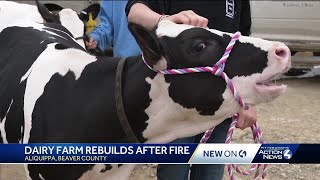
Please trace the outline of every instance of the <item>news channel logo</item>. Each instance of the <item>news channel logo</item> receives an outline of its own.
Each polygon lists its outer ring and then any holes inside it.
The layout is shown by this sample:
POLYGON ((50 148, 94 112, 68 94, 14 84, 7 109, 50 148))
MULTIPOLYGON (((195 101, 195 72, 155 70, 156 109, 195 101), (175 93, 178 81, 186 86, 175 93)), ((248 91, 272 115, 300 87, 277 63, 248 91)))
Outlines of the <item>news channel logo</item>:
POLYGON ((247 155, 247 151, 242 149, 240 150, 212 150, 204 151, 203 156, 206 157, 225 157, 227 158, 232 157, 236 157, 245 158, 247 155))
POLYGON ((258 153, 260 155, 262 155, 262 159, 271 160, 279 160, 284 159, 288 160, 292 158, 293 154, 289 147, 261 147, 261 148, 258 153))
POLYGON ((239 153, 239 157, 243 158, 247 156, 247 152, 244 150, 240 150, 239 153))
POLYGON ((292 151, 291 151, 288 149, 287 149, 283 151, 283 157, 288 160, 291 159, 292 155, 293 155, 292 151))

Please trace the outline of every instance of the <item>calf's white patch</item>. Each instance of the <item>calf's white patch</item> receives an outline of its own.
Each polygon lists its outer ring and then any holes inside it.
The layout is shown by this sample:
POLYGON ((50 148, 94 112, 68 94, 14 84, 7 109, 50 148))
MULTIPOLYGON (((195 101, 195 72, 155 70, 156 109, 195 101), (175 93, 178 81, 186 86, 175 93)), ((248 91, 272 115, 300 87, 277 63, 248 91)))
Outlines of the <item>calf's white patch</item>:
MULTIPOLYGON (((59 12, 59 13, 61 24, 69 30, 74 37, 75 38, 82 37, 84 34, 84 24, 79 18, 76 12, 70 9, 64 9, 59 12)), ((79 43, 84 49, 85 47, 85 45, 83 39, 81 39, 77 40, 78 45, 79 43)))
POLYGON ((11 102, 5 116, 4 117, 1 123, 0 124, 0 132, 2 137, 3 143, 7 144, 8 142, 7 137, 6 139, 6 134, 5 127, 6 119, 8 112, 9 112, 13 102, 13 100, 11 100, 11 102))
POLYGON ((168 88, 171 85, 164 81, 164 74, 157 74, 154 79, 146 78, 146 80, 151 86, 149 94, 151 101, 150 105, 145 111, 149 118, 147 121, 147 127, 143 133, 143 136, 148 139, 147 143, 167 143, 179 138, 192 136, 203 132, 219 124, 229 116, 227 115, 233 114, 239 111, 239 106, 233 97, 230 90, 226 89, 223 95, 224 99, 223 103, 213 116, 207 115, 200 115, 198 111, 194 108, 189 109, 184 107, 179 104, 174 102, 169 95, 168 88))
MULTIPOLYGON (((54 74, 58 73, 63 76, 70 71, 74 73, 76 81, 80 77, 83 70, 89 63, 96 61, 96 57, 89 55, 82 51, 74 49, 56 50, 55 47, 56 43, 52 44, 49 44, 46 50, 40 54, 40 55, 31 67, 31 70, 28 70, 29 75, 27 79, 24 100, 24 105, 25 127, 24 134, 23 143, 28 143, 30 137, 30 133, 32 126, 32 115, 36 101, 43 94, 44 88, 54 74)), ((23 76, 26 77, 27 75, 23 76)))

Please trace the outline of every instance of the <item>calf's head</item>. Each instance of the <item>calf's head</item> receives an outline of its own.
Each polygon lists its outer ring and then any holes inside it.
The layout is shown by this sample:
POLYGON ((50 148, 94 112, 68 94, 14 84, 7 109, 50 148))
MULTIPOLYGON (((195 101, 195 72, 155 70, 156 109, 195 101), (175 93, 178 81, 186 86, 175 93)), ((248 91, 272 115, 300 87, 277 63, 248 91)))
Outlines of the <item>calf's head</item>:
MULTIPOLYGON (((136 39, 143 53, 145 60, 153 69, 158 70, 212 66, 222 57, 228 44, 231 40, 232 34, 222 32, 214 30, 173 23, 169 21, 161 21, 155 29, 151 32, 138 25, 130 24, 129 28, 136 39)), ((290 51, 287 46, 282 43, 268 41, 256 38, 241 36, 234 46, 228 59, 225 65, 224 71, 232 81, 236 89, 245 102, 250 105, 254 105, 272 100, 282 94, 285 90, 286 86, 273 83, 275 77, 287 71, 291 65, 291 59, 290 51)), ((194 74, 174 75, 166 75, 158 74, 154 79, 161 76, 158 80, 162 79, 167 86, 158 95, 162 93, 167 93, 169 97, 174 103, 178 104, 185 109, 195 109, 199 116, 207 116, 218 115, 218 117, 227 117, 239 111, 240 107, 223 79, 210 73, 192 73, 194 74)), ((166 103, 159 106, 165 107, 166 103)), ((153 101, 156 97, 151 97, 153 101)))
POLYGON ((62 25, 67 29, 68 29, 74 38, 76 38, 78 43, 83 47, 85 47, 84 44, 84 39, 86 36, 86 28, 83 22, 88 20, 88 13, 92 13, 93 15, 93 19, 95 19, 96 18, 98 14, 100 9, 100 5, 98 4, 93 4, 82 10, 80 14, 77 14, 74 10, 66 8, 64 8, 56 4, 50 3, 45 4, 41 4, 38 0, 36 0, 36 2, 38 10, 45 22, 52 23, 57 23, 62 25))

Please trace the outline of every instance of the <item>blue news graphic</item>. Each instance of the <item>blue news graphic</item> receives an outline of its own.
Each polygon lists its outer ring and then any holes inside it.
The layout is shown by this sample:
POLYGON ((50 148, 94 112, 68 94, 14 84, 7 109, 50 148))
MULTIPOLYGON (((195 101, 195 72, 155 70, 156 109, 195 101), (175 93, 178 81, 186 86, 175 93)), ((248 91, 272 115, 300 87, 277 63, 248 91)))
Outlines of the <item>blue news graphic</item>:
POLYGON ((278 145, 272 144, 262 144, 257 153, 254 159, 253 158, 253 163, 289 163, 291 158, 296 151, 299 146, 298 144, 276 144, 278 145))
POLYGON ((255 157, 252 162, 253 163, 287 163, 291 164, 298 163, 320 163, 320 144, 262 144, 255 157))
POLYGON ((91 164, 98 163, 117 164, 119 163, 124 164, 128 163, 139 164, 145 164, 149 163, 156 164, 217 164, 241 164, 262 163, 277 164, 284 163, 288 164, 297 163, 320 163, 320 144, 64 144, 53 143, 55 144, 0 144, 0 163, 31 164, 33 163, 38 164, 44 163, 59 164, 91 164))
POLYGON ((299 146, 296 151, 293 152, 293 156, 290 158, 289 163, 320 163, 320 144, 299 144, 299 146))
POLYGON ((78 163, 153 163, 157 162, 164 163, 187 163, 197 146, 197 144, 186 144, 188 145, 180 144, 0 144, 0 163, 78 163))

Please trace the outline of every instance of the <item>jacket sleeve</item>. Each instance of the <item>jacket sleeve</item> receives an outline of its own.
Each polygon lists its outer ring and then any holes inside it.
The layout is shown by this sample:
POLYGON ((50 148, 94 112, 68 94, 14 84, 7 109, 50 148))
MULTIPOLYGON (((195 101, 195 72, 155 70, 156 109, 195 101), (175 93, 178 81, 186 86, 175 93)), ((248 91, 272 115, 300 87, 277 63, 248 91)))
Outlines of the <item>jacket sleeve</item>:
POLYGON ((157 1, 151 0, 153 1, 143 0, 128 0, 128 2, 125 9, 126 16, 128 16, 129 13, 132 6, 137 3, 141 3, 145 5, 151 9, 151 10, 155 11, 158 9, 154 6, 159 3, 155 2, 157 1))
POLYGON ((100 11, 99 13, 100 21, 99 25, 91 32, 90 37, 91 37, 96 41, 98 46, 100 50, 104 50, 103 51, 112 46, 113 38, 113 20, 112 22, 113 16, 113 1, 102 1, 100 11))
POLYGON ((240 23, 240 27, 239 29, 242 35, 249 36, 251 33, 251 23, 252 25, 251 18, 251 14, 250 1, 248 0, 242 0, 241 8, 240 23))

